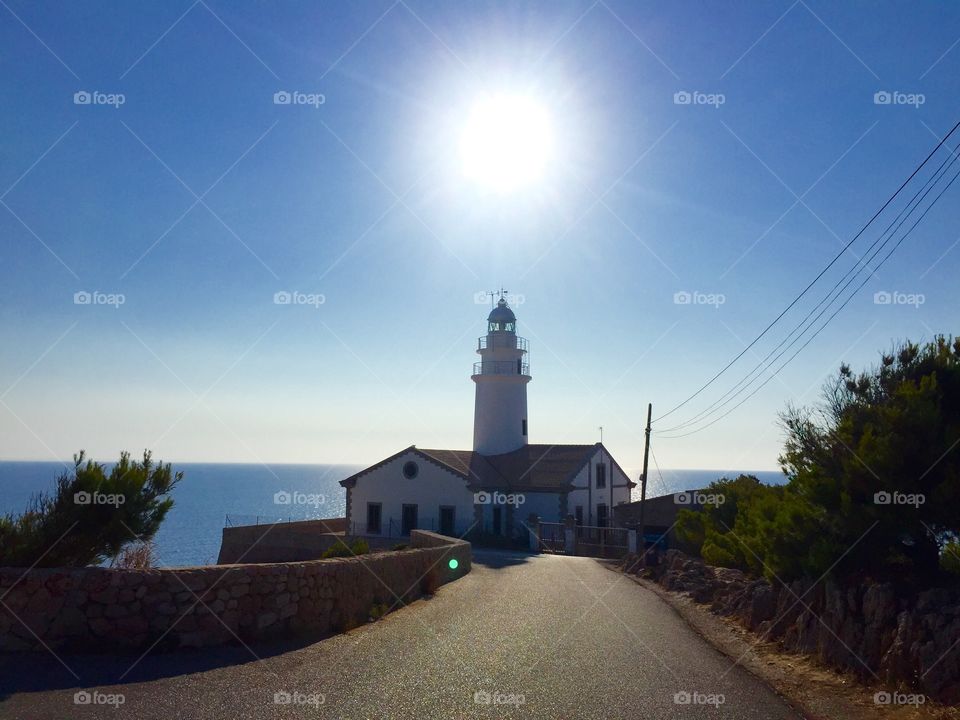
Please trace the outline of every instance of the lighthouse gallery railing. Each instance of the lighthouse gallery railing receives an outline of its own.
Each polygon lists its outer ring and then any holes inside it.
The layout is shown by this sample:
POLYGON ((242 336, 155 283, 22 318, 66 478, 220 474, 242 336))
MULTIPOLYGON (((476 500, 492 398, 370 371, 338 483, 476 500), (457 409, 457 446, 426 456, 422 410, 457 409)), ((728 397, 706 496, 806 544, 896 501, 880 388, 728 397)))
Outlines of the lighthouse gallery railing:
POLYGON ((473 375, 529 375, 529 363, 506 361, 487 361, 474 363, 473 370, 473 375))
POLYGON ((518 349, 524 352, 528 352, 528 339, 510 334, 503 335, 486 335, 478 338, 478 350, 499 348, 518 349))

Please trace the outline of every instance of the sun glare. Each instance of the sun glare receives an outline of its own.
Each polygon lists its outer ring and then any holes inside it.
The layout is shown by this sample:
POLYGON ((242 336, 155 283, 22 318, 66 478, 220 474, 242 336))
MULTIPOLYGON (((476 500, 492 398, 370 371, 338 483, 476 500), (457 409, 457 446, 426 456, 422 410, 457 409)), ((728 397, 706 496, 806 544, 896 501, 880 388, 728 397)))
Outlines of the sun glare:
POLYGON ((552 151, 552 129, 549 115, 544 107, 529 97, 513 95, 485 96, 476 102, 469 116, 461 137, 461 154, 465 176, 490 191, 507 192, 536 183, 543 175, 552 151))

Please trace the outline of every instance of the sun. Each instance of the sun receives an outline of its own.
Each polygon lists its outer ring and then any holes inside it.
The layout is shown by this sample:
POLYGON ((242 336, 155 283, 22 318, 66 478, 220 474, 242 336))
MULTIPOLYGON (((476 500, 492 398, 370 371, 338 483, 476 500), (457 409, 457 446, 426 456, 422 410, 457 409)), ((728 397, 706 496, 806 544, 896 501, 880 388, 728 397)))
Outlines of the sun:
POLYGON ((536 184, 544 175, 548 162, 551 158, 553 141, 551 119, 545 107, 534 99, 526 96, 504 94, 483 96, 474 103, 462 132, 460 149, 464 173, 467 178, 490 191, 505 193, 536 184))

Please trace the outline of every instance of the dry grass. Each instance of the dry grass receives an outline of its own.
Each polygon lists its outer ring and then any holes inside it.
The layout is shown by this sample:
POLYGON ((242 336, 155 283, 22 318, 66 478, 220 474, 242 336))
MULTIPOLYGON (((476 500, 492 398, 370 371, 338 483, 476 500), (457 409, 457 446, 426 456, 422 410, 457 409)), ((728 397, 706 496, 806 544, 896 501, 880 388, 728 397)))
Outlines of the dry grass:
POLYGON ((130 544, 124 547, 118 555, 112 560, 111 567, 122 569, 132 569, 141 570, 154 568, 157 560, 155 544, 151 541, 147 542, 139 542, 130 544))

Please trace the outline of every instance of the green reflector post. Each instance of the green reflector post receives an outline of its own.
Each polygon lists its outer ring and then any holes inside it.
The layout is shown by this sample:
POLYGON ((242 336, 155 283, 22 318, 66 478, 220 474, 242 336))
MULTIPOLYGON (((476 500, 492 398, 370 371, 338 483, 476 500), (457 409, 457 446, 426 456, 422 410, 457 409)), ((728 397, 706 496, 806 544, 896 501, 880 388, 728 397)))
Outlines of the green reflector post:
POLYGON ((448 561, 448 565, 451 570, 455 570, 457 569, 459 564, 457 559, 456 558, 452 558, 448 561))

